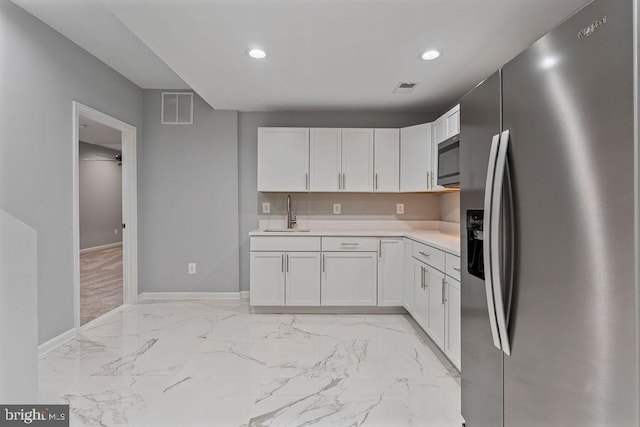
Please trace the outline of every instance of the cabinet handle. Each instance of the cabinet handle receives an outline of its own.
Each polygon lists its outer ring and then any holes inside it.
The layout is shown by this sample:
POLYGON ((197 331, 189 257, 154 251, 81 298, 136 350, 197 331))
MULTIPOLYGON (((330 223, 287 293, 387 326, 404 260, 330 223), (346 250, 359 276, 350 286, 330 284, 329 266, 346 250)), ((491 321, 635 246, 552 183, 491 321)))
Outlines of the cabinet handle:
POLYGON ((430 187, 430 172, 427 172, 427 191, 430 187))
POLYGON ((444 277, 442 280, 442 281, 441 302, 443 306, 445 302, 445 286, 446 282, 444 277))
POLYGON ((433 171, 431 174, 431 186, 432 190, 434 186, 434 177, 435 173, 433 171))
POLYGON ((427 258, 430 258, 430 254, 429 253, 419 252, 419 254, 420 254, 427 258))
POLYGON ((422 289, 424 289, 426 288, 425 275, 425 268, 423 267, 421 267, 421 285, 422 289))
POLYGON ((345 183, 345 173, 342 173, 342 188, 344 191, 346 186, 345 183))
POLYGON ((326 266, 326 261, 325 254, 323 254, 322 257, 321 261, 322 265, 322 271, 324 274, 326 266))
POLYGON ((284 254, 282 254, 281 257, 281 272, 284 272, 284 254))
POLYGON ((375 188, 377 191, 378 187, 378 175, 377 172, 374 176, 375 182, 375 188))
POLYGON ((286 266, 286 271, 288 274, 289 270, 289 256, 287 253, 286 258, 285 264, 286 266))
POLYGON ((309 190, 309 176, 308 172, 306 173, 305 174, 305 189, 308 190, 309 190))
POLYGON ((460 272, 460 268, 453 267, 454 270, 458 272, 460 272))
POLYGON ((340 244, 343 246, 358 246, 359 244, 360 243, 354 242, 352 243, 348 242, 344 242, 340 244))
POLYGON ((379 240, 379 258, 382 258, 382 240, 379 240))
POLYGON ((342 189, 341 180, 341 175, 342 174, 338 173, 338 189, 340 190, 342 189))

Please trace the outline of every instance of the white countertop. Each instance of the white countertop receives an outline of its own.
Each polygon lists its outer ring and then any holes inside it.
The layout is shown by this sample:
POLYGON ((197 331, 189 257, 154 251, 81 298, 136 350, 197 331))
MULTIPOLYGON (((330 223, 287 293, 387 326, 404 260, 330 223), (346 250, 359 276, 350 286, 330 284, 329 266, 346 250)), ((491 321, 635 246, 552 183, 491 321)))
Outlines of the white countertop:
POLYGON ((460 254, 460 238, 459 234, 453 233, 449 233, 434 229, 412 229, 408 230, 388 229, 310 229, 309 231, 299 232, 269 232, 262 230, 255 230, 249 233, 249 236, 277 236, 300 237, 320 237, 341 236, 364 237, 406 237, 412 240, 429 245, 441 250, 459 256, 460 254))

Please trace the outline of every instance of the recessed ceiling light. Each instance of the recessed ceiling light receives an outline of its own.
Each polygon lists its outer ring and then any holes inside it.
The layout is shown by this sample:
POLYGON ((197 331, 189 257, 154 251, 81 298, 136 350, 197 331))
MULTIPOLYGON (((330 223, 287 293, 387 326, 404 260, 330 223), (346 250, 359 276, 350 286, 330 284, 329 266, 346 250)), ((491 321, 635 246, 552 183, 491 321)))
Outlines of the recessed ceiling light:
POLYGON ((247 51, 247 54, 251 57, 255 59, 262 59, 266 57, 266 52, 260 49, 251 49, 247 51))
POLYGON ((429 50, 422 53, 421 58, 424 60, 433 60, 439 57, 440 56, 440 52, 437 50, 429 50))

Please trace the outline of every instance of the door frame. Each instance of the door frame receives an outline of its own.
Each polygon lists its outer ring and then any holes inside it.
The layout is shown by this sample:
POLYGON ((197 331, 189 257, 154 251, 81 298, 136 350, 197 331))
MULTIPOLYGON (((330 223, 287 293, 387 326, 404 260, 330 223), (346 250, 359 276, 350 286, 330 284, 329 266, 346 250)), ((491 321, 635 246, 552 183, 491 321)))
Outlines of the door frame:
POLYGON ((72 135, 73 213, 73 271, 74 293, 74 322, 75 328, 80 328, 80 244, 79 211, 79 121, 80 115, 82 115, 110 127, 120 130, 122 137, 122 216, 125 227, 122 231, 123 247, 123 304, 133 304, 137 302, 138 292, 137 270, 138 266, 137 257, 137 178, 136 155, 137 133, 136 127, 74 100, 72 106, 73 115, 72 120, 73 129, 72 135))

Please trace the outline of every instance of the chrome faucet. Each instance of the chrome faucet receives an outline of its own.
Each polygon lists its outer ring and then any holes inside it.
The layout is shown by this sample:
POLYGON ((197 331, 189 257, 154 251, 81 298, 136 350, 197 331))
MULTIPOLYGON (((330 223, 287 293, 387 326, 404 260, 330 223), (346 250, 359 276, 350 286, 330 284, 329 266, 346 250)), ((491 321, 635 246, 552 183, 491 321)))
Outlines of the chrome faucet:
POLYGON ((291 196, 287 194, 287 229, 292 229, 295 224, 297 223, 296 218, 296 217, 291 215, 291 196))

